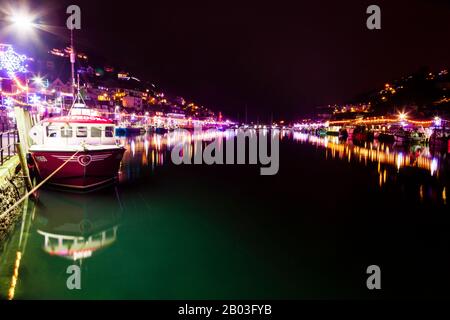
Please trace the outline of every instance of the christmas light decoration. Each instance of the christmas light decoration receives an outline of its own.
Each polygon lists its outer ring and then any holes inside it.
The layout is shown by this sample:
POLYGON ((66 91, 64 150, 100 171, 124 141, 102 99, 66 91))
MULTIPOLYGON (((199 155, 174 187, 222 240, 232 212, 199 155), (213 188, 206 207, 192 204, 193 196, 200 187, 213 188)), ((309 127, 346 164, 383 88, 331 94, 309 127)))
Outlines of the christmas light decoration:
POLYGON ((23 73, 27 72, 25 65, 24 67, 24 62, 27 56, 16 53, 10 45, 2 45, 0 48, 0 70, 5 70, 9 77, 14 77, 15 73, 19 72, 23 73))
POLYGON ((34 94, 35 95, 31 95, 29 98, 29 103, 34 105, 35 104, 39 104, 40 102, 40 97, 34 94))
POLYGON ((9 107, 13 105, 13 99, 12 99, 8 97, 7 96, 4 100, 4 105, 9 107))

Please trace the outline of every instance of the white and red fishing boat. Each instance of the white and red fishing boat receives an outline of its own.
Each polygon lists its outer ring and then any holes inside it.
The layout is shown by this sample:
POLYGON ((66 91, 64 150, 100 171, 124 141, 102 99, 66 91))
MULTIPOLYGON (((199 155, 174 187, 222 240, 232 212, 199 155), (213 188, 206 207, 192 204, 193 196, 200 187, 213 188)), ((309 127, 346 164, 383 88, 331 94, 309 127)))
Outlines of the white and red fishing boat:
POLYGON ((115 135, 115 126, 113 121, 97 115, 95 111, 88 108, 82 103, 75 103, 71 110, 69 115, 44 119, 30 130, 30 136, 34 143, 29 149, 37 169, 40 178, 45 179, 66 162, 64 166, 48 180, 48 183, 59 186, 80 189, 90 189, 114 181, 116 178, 125 149, 125 147, 117 142, 115 135))
POLYGON ((70 60, 72 75, 72 86, 77 91, 67 116, 52 117, 41 121, 30 130, 29 134, 34 143, 29 149, 40 179, 48 179, 48 183, 63 187, 74 188, 83 190, 93 188, 114 181, 117 176, 122 158, 125 150, 124 146, 119 144, 115 134, 115 126, 113 121, 99 116, 97 111, 87 107, 80 92, 80 82, 75 86, 75 65, 76 55, 73 40, 73 35, 71 30, 70 60))

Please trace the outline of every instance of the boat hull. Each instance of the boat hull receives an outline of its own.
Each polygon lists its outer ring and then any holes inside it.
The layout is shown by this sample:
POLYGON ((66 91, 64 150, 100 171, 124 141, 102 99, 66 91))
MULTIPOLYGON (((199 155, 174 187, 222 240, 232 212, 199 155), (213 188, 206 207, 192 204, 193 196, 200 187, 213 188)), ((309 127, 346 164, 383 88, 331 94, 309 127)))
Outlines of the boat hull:
POLYGON ((48 181, 48 183, 62 187, 85 190, 97 187, 115 181, 125 149, 122 147, 114 149, 96 150, 91 150, 79 152, 73 157, 74 152, 70 151, 48 151, 44 150, 34 151, 30 151, 34 161, 39 177, 43 180, 47 178, 56 170, 67 161, 67 163, 54 175, 48 181))

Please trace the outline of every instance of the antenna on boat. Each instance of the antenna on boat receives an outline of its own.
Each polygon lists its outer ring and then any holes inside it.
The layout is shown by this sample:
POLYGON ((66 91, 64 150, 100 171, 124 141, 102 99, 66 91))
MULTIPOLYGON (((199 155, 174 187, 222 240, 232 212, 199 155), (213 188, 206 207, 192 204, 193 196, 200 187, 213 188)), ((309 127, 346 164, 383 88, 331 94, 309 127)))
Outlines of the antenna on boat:
POLYGON ((75 102, 75 85, 76 87, 75 78, 75 66, 76 56, 74 47, 73 32, 73 28, 71 28, 70 33, 70 56, 71 68, 72 92, 72 96, 75 102))
POLYGON ((70 114, 72 109, 73 108, 75 104, 81 104, 85 105, 85 102, 80 92, 80 83, 79 74, 77 74, 77 83, 75 80, 75 69, 76 55, 74 45, 73 28, 71 28, 70 31, 70 52, 71 74, 71 79, 72 85, 71 85, 73 101, 71 106, 68 111, 68 114, 70 114))
POLYGON ((79 74, 78 76, 77 74, 76 96, 75 94, 73 102, 68 112, 68 114, 70 114, 72 109, 76 104, 86 106, 86 104, 80 91, 80 84, 79 74))

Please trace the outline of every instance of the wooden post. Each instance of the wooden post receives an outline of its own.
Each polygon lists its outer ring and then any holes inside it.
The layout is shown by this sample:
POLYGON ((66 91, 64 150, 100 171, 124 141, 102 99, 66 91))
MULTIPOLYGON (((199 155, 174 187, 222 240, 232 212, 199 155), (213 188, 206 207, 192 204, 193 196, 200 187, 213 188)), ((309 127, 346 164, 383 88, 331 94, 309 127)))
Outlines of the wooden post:
POLYGON ((21 143, 17 143, 16 145, 20 163, 22 170, 24 178, 27 191, 31 191, 33 188, 32 182, 30 176, 28 167, 27 162, 26 155, 24 151, 21 143))
POLYGON ((30 132, 31 126, 30 113, 22 108, 20 107, 14 107, 15 116, 16 120, 17 128, 19 134, 19 138, 25 154, 28 153, 28 149, 30 145, 30 139, 28 135, 29 130, 30 132))
POLYGON ((30 140, 28 134, 31 125, 31 121, 29 112, 20 107, 14 107, 15 114, 17 127, 20 143, 16 144, 18 154, 21 166, 25 181, 25 184, 28 191, 32 190, 33 187, 28 168, 26 156, 30 145, 30 140))

